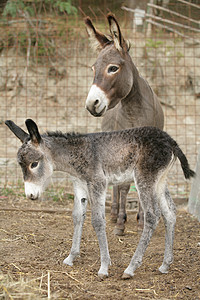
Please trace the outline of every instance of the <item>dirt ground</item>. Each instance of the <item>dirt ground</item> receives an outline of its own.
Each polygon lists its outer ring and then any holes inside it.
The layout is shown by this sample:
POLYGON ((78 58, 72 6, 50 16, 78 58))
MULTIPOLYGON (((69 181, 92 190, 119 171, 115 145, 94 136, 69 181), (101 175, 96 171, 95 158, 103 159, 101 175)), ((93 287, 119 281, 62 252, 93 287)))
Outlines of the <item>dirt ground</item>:
POLYGON ((68 255, 71 246, 73 227, 71 213, 73 202, 72 200, 54 202, 50 201, 32 201, 24 199, 18 200, 0 196, 0 263, 1 267, 0 278, 0 299, 37 299, 46 298, 48 294, 48 285, 51 293, 51 299, 200 299, 200 223, 183 209, 178 208, 174 250, 174 261, 168 274, 162 275, 157 270, 162 261, 164 249, 164 226, 161 220, 146 252, 142 266, 137 270, 134 277, 129 280, 122 280, 121 276, 136 248, 139 238, 135 214, 133 213, 128 214, 128 220, 126 228, 126 234, 120 238, 113 234, 114 225, 109 221, 109 211, 106 215, 107 223, 107 234, 112 264, 109 269, 109 277, 102 281, 98 278, 97 274, 100 264, 98 242, 90 221, 90 210, 87 216, 84 227, 81 248, 81 255, 71 268, 62 264, 63 259, 68 255), (48 271, 50 276, 48 281, 48 271))

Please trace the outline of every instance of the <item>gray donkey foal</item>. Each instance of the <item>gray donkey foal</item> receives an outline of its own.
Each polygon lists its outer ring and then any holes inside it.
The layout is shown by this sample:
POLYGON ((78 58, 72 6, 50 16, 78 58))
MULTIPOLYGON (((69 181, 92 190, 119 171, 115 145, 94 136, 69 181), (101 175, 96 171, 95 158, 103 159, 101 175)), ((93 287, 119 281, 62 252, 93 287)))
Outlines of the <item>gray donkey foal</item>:
POLYGON ((107 276, 110 259, 105 228, 105 207, 106 191, 108 184, 117 184, 129 183, 134 180, 144 212, 144 228, 137 249, 123 275, 124 279, 132 277, 136 269, 141 265, 143 256, 161 215, 164 219, 166 234, 164 259, 159 271, 166 274, 173 259, 173 250, 174 228, 176 219, 175 206, 168 190, 166 182, 167 175, 176 158, 179 159, 186 179, 195 175, 189 167, 187 159, 175 141, 166 133, 155 127, 145 127, 129 129, 122 131, 87 134, 63 134, 59 132, 50 132, 40 135, 36 124, 29 118, 26 123, 29 134, 19 127, 13 121, 6 121, 6 124, 10 129, 23 143, 18 152, 18 161, 22 169, 25 185, 25 192, 27 197, 34 200, 40 197, 52 175, 54 170, 67 172, 71 175, 74 186, 74 207, 73 211, 74 231, 72 246, 69 256, 63 262, 71 266, 74 260, 79 255, 82 230, 85 217, 88 199, 90 202, 92 223, 99 241, 101 264, 98 274, 101 277, 107 276))

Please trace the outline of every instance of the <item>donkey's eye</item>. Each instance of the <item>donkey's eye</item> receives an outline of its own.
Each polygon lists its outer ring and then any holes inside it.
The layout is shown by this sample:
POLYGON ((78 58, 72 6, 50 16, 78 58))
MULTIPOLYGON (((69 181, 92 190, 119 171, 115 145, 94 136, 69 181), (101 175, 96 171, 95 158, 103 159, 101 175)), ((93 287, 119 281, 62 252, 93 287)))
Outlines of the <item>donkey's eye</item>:
POLYGON ((31 169, 33 169, 37 167, 38 166, 38 162, 34 162, 32 163, 31 164, 31 169))
POLYGON ((114 65, 110 66, 109 65, 108 72, 109 73, 114 73, 118 71, 119 67, 114 65))

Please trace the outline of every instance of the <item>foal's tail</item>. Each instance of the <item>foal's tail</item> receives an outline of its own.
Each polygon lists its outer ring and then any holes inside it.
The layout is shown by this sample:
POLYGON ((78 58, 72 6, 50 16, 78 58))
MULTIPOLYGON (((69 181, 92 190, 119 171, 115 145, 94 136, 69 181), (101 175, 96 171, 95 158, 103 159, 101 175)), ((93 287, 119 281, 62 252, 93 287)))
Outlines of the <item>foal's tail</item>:
POLYGON ((195 177, 196 174, 195 173, 193 170, 191 170, 187 159, 185 155, 180 148, 176 142, 176 145, 173 152, 174 152, 175 156, 177 156, 181 164, 182 169, 184 173, 184 175, 186 179, 190 179, 191 177, 195 177))

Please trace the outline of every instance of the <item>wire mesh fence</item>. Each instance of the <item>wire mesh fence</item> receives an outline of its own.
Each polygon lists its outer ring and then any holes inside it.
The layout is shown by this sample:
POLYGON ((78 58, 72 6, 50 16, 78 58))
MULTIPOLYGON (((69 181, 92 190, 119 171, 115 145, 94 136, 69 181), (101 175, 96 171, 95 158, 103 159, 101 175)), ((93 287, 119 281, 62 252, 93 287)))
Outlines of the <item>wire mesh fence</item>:
MULTIPOLYGON (((7 186, 17 187, 22 180, 22 175, 16 161, 16 155, 20 142, 5 128, 4 121, 9 118, 25 129, 24 122, 26 118, 34 119, 42 132, 59 130, 64 131, 93 132, 101 130, 101 118, 94 118, 85 108, 85 101, 93 79, 93 74, 91 67, 97 58, 97 54, 91 51, 83 20, 86 15, 90 15, 96 26, 105 33, 109 33, 105 14, 111 9, 104 0, 101 7, 93 7, 86 3, 79 2, 76 14, 70 15, 62 13, 55 9, 48 11, 43 7, 39 7, 40 11, 33 5, 34 14, 30 15, 27 11, 18 11, 15 17, 7 16, 1 19, 0 48, 0 101, 1 105, 0 116, 0 188, 7 186)), ((155 2, 149 1, 149 6, 145 13, 139 14, 140 21, 137 20, 137 11, 127 5, 123 10, 117 1, 118 7, 112 7, 112 12, 116 14, 125 38, 129 40, 131 44, 130 54, 141 75, 146 78, 161 101, 165 116, 165 130, 175 138, 187 156, 193 169, 195 166, 200 140, 200 64, 199 21, 197 16, 200 10, 200 6, 193 1, 194 7, 179 0, 178 9, 176 2, 172 2, 164 9, 155 6, 155 2)), ((187 197, 191 184, 184 182, 181 167, 176 164, 170 174, 169 185, 175 197, 187 197)), ((63 187, 67 184, 67 189, 71 190, 70 182, 65 174, 58 173, 53 180, 63 187)))

